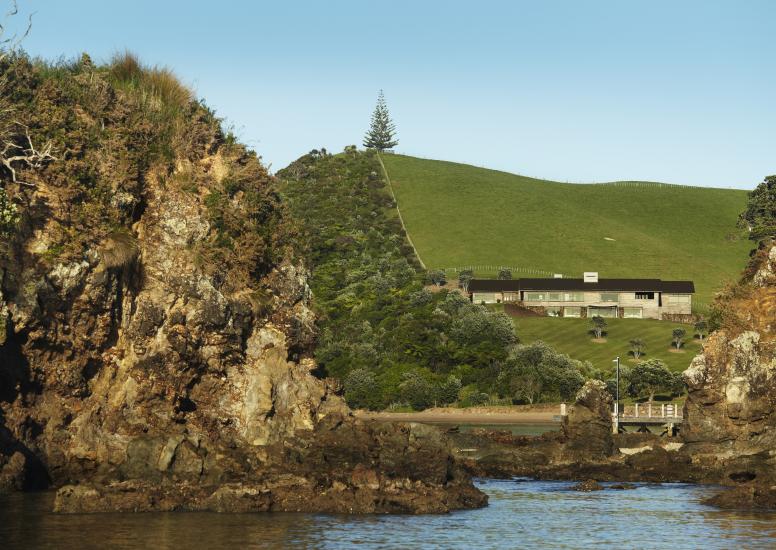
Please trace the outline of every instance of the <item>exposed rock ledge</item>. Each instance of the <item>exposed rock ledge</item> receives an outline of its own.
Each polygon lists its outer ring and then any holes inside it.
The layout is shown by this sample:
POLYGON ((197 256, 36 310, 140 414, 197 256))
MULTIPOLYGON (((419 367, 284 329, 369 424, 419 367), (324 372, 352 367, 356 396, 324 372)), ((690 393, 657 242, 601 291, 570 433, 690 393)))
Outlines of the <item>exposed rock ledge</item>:
POLYGON ((333 414, 318 425, 316 431, 263 449, 264 456, 249 452, 242 458, 248 463, 265 461, 263 470, 240 481, 216 483, 188 479, 176 480, 163 477, 157 482, 147 478, 113 482, 102 485, 67 485, 57 491, 54 510, 61 512, 143 511, 203 510, 221 512, 299 511, 308 512, 356 513, 442 513, 455 509, 485 506, 487 497, 471 485, 469 478, 454 465, 445 439, 436 429, 420 425, 396 425, 356 421, 333 414))

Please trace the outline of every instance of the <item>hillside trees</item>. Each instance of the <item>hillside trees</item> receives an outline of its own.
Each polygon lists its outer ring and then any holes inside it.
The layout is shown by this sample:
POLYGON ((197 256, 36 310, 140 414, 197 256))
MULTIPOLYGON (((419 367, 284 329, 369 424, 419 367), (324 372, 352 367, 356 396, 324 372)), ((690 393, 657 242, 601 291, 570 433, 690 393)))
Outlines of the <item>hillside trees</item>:
POLYGON ((650 402, 652 402, 656 393, 664 391, 669 392, 681 391, 682 386, 681 375, 677 373, 671 373, 662 361, 655 359, 642 362, 632 368, 628 376, 628 393, 633 397, 638 397, 646 394, 650 402))
POLYGON ((394 403, 408 403, 417 408, 458 399, 458 393, 463 386, 481 392, 489 390, 496 375, 495 366, 506 359, 509 346, 517 341, 511 320, 503 314, 473 303, 459 292, 442 289, 433 292, 423 286, 425 278, 393 212, 390 194, 382 180, 375 152, 356 153, 346 155, 307 154, 278 173, 287 204, 298 226, 296 245, 309 260, 311 271, 310 283, 319 332, 315 354, 319 376, 330 376, 344 382, 345 399, 355 407, 382 408, 394 403))
POLYGON ((750 234, 750 239, 758 241, 767 237, 776 237, 776 175, 772 175, 766 177, 754 190, 749 193, 749 197, 746 209, 741 215, 740 222, 748 227, 750 234))
POLYGON ((447 282, 447 278, 446 274, 444 270, 432 270, 427 273, 426 280, 427 284, 432 284, 438 286, 444 286, 447 282))
POLYGON ((474 277, 474 274, 472 270, 462 270, 458 276, 458 287, 467 292, 469 284, 474 277))
POLYGON ((512 349, 506 361, 501 364, 495 384, 499 394, 509 397, 516 401, 534 403, 542 401, 571 400, 584 383, 582 371, 583 365, 567 356, 557 352, 541 341, 527 345, 518 345, 512 349))
POLYGON ((504 268, 499 271, 498 275, 498 279, 501 280, 511 280, 512 278, 512 274, 511 270, 507 269, 504 268))
POLYGON ((367 149, 375 149, 380 152, 394 147, 398 145, 398 141, 395 137, 395 126, 391 120, 383 92, 381 89, 378 96, 377 104, 371 118, 370 128, 365 136, 363 144, 367 149))

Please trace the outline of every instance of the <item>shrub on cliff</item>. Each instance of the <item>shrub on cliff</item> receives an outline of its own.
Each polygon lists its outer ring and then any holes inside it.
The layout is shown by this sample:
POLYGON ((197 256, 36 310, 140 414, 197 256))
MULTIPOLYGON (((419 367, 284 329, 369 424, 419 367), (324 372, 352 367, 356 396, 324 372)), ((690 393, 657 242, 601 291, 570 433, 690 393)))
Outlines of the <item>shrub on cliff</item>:
POLYGON ((754 190, 749 193, 749 198, 746 210, 741 214, 740 221, 750 230, 750 239, 757 241, 769 237, 776 237, 776 174, 765 178, 754 190))
MULTIPOLYGON (((12 110, 13 125, 5 127, 3 140, 13 144, 16 150, 52 152, 48 162, 19 161, 13 165, 18 183, 5 165, 0 170, 5 193, 18 204, 26 204, 38 188, 45 186, 55 190, 67 207, 65 217, 49 229, 49 249, 41 254, 40 260, 59 263, 82 259, 84 252, 91 249, 106 252, 107 264, 121 266, 132 256, 132 226, 143 213, 143 202, 151 183, 163 191, 154 200, 166 200, 165 193, 185 191, 199 198, 206 189, 212 229, 202 240, 192 244, 192 251, 219 284, 241 287, 247 281, 256 281, 288 254, 288 227, 273 181, 254 152, 226 138, 219 119, 166 69, 145 66, 128 53, 117 56, 109 65, 96 65, 85 55, 75 61, 64 61, 52 64, 15 54, 0 60, 0 79, 3 83, 2 99, 12 110), (195 170, 192 163, 203 161, 217 163, 217 170, 195 170)), ((44 207, 29 207, 23 214, 32 216, 26 230, 40 223, 46 211, 44 207)))
POLYGON ((19 215, 18 208, 9 199, 4 189, 0 187, 0 238, 6 238, 15 228, 19 221, 19 215))

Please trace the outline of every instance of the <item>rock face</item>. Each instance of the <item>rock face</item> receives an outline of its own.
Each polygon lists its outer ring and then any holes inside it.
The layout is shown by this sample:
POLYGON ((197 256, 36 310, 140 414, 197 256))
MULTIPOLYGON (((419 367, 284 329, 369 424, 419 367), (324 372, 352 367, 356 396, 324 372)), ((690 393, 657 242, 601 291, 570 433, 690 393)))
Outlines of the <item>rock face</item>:
POLYGON ((613 450, 612 426, 611 422, 613 399, 606 389, 606 384, 598 380, 588 380, 577 394, 576 399, 562 425, 562 430, 567 440, 566 448, 571 452, 577 451, 595 456, 609 456, 613 450))
MULTIPOLYGON (((756 505, 776 502, 770 489, 776 482, 776 400, 776 246, 772 243, 756 252, 746 278, 721 302, 723 327, 710 336, 701 355, 697 356, 684 374, 689 393, 685 408, 685 422, 682 428, 682 436, 694 463, 712 480, 725 483, 745 485, 736 494, 741 496, 739 504, 756 505)), ((718 503, 730 503, 736 500, 732 495, 719 498, 718 503)))
MULTIPOLYGON (((79 104, 78 117, 68 122, 30 118, 29 127, 74 130, 66 145, 73 154, 39 172, 22 171, 28 185, 5 184, 8 192, 22 207, 22 224, 0 257, 0 488, 63 487, 56 502, 59 511, 208 509, 217 510, 308 510, 354 512, 435 512, 484 505, 487 499, 454 464, 446 440, 421 428, 358 423, 326 383, 310 374, 315 365, 309 357, 315 334, 304 265, 289 246, 283 211, 270 178, 255 156, 227 140, 198 103, 186 103, 184 131, 173 162, 150 154, 141 161, 133 158, 149 130, 134 101, 109 87, 106 78, 88 65, 79 68, 70 85, 87 89, 72 101, 86 101, 101 93, 99 105, 79 104), (79 178, 86 169, 91 175, 86 187, 79 178), (97 127, 101 138, 85 137, 97 127)), ((59 92, 33 78, 34 69, 25 65, 17 69, 31 71, 29 91, 44 112, 49 107, 61 117, 59 92)))

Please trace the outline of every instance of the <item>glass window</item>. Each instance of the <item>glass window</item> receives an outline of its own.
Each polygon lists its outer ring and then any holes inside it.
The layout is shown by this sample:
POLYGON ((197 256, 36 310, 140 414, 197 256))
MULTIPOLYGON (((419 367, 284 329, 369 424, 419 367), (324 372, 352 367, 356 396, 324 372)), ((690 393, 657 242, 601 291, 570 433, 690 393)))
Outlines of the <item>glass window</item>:
POLYGON ((550 307, 546 308, 546 314, 551 317, 557 317, 561 316, 561 308, 559 307, 550 307))
POLYGON ((610 293, 601 293, 600 298, 602 302, 618 302, 619 300, 619 294, 615 292, 614 293, 608 292, 610 293))
POLYGON ((546 298, 550 301, 562 301, 563 297, 562 293, 558 292, 549 292, 548 294, 548 298, 546 298))
POLYGON ((513 302, 517 300, 517 294, 513 292, 505 292, 504 295, 504 302, 513 302))
POLYGON ((524 296, 524 300, 529 302, 546 301, 546 293, 540 292, 526 292, 524 296))
POLYGON ((628 307, 623 308, 623 318, 642 318, 642 308, 628 307))
POLYGON ((483 302, 488 303, 496 303, 496 293, 473 293, 473 301, 475 304, 479 304, 483 302))
POLYGON ((580 302, 584 301, 584 293, 582 292, 568 292, 570 293, 565 293, 564 297, 564 301, 575 302, 580 302))
POLYGON ((581 317, 581 307, 568 307, 568 306, 563 308, 563 316, 566 317, 575 317, 577 318, 581 317))
POLYGON ((686 294, 668 294, 667 299, 668 303, 679 304, 691 304, 691 296, 686 294))
POLYGON ((605 318, 613 318, 617 317, 617 307, 588 307, 588 317, 591 318, 597 316, 605 318))
POLYGON ((638 300, 653 300, 654 298, 654 292, 636 292, 634 297, 638 300))

